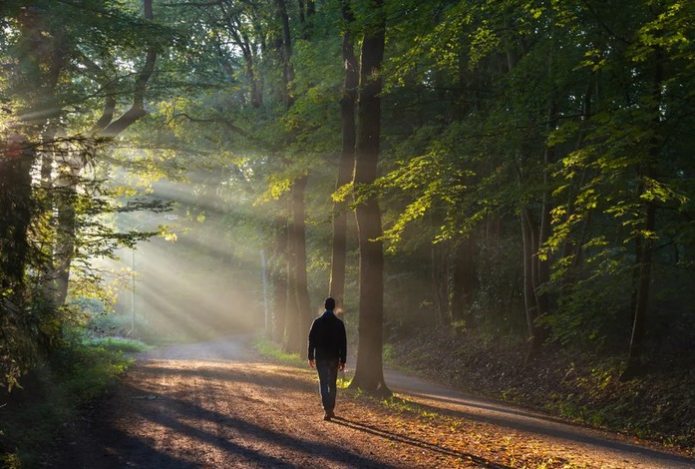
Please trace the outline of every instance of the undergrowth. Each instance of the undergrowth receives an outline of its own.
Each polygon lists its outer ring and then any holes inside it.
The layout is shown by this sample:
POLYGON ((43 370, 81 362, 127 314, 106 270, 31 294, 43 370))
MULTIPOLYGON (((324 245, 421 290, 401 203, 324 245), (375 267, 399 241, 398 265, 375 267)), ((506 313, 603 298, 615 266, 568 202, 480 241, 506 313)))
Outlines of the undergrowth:
POLYGON ((678 367, 669 367, 628 382, 620 382, 619 376, 625 365, 621 356, 603 356, 548 346, 541 357, 528 366, 523 366, 526 349, 524 342, 514 342, 476 336, 472 334, 457 335, 447 330, 430 330, 390 344, 391 356, 398 356, 398 361, 387 361, 388 366, 407 370, 469 392, 503 400, 536 409, 580 423, 619 432, 681 448, 691 454, 695 453, 695 370, 678 367))
POLYGON ((46 461, 42 461, 47 449, 47 442, 52 441, 60 427, 76 417, 80 408, 88 402, 101 395, 114 380, 124 372, 133 361, 127 354, 144 350, 148 347, 132 339, 81 339, 65 346, 19 382, 23 388, 0 392, 0 467, 11 469, 29 468, 46 465, 46 461))
POLYGON ((259 353, 264 356, 279 362, 290 365, 299 366, 305 366, 307 362, 296 353, 289 353, 282 350, 278 345, 259 336, 254 339, 254 346, 259 353))

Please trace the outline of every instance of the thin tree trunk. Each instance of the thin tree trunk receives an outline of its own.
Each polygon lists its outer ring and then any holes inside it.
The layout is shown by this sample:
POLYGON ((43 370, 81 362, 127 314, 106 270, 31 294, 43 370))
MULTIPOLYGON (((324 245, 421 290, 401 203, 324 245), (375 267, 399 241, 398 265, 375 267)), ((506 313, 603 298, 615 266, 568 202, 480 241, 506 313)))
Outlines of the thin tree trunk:
POLYGON ((287 219, 281 216, 277 216, 274 223, 275 247, 271 264, 273 267, 271 277, 273 288, 273 338, 276 343, 280 343, 283 341, 287 315, 287 294, 288 290, 287 255, 287 244, 288 238, 287 219))
POLYGON ((308 291, 307 264, 306 248, 305 195, 308 180, 308 176, 304 176, 295 182, 292 188, 292 196, 293 204, 292 208, 293 220, 294 241, 295 245, 294 251, 295 261, 295 297, 299 334, 297 347, 304 358, 306 353, 305 340, 305 336, 308 332, 310 327, 312 315, 308 291))
MULTIPOLYGON (((384 265, 383 242, 379 239, 382 234, 381 213, 376 195, 370 195, 357 206, 356 213, 360 257, 359 302, 359 345, 355 375, 350 387, 363 389, 367 392, 383 396, 391 394, 384 380, 382 355, 383 349, 383 319, 384 265)), ((385 14, 383 10, 383 0, 370 0, 372 24, 368 26, 362 44, 360 75, 360 92, 358 104, 358 123, 354 183, 358 190, 373 183, 376 179, 380 146, 381 101, 380 96, 382 84, 380 71, 383 59, 385 40, 385 14)))
MULTIPOLYGON (((641 242, 640 254, 637 261, 639 266, 639 278, 634 317, 627 366, 619 379, 626 381, 642 373, 642 365, 643 343, 645 332, 649 301, 649 293, 652 274, 652 264, 654 244, 653 236, 646 236, 641 242)), ((658 46, 655 51, 655 69, 652 93, 653 116, 652 127, 657 130, 661 124, 660 111, 660 105, 662 98, 662 88, 664 79, 663 60, 663 50, 658 46)), ((657 180, 657 167, 661 137, 656 133, 651 139, 647 157, 645 176, 647 180, 657 180)), ((656 232, 656 202, 653 197, 646 198, 645 207, 644 233, 651 233, 656 232)), ((641 197, 647 189, 647 185, 643 183, 641 197)))
MULTIPOLYGON (((295 227, 293 219, 288 220, 287 243, 287 273, 286 318, 283 339, 284 350, 293 353, 300 353, 299 338, 299 312, 297 306, 296 286, 297 276, 296 239, 295 227)), ((290 192, 290 197, 288 201, 288 212, 291 217, 292 211, 292 197, 290 192)))
POLYGON ((286 4, 285 0, 276 0, 276 2, 282 25, 282 42, 283 46, 282 51, 283 75, 283 95, 285 102, 286 108, 289 109, 293 103, 292 94, 289 89, 289 87, 294 79, 294 71, 290 61, 292 53, 291 32, 286 4))
POLYGON ((454 255, 453 288, 452 287, 451 309, 453 321, 462 325, 467 330, 471 330, 475 328, 475 323, 472 308, 473 297, 477 288, 477 278, 476 265, 474 255, 474 241, 470 235, 459 240, 454 255))
POLYGON ((538 230, 533 220, 529 208, 523 208, 521 218, 523 249, 524 271, 523 281, 524 285, 524 296, 525 308, 529 340, 529 349, 526 358, 526 364, 533 360, 540 350, 542 343, 541 331, 537 322, 539 317, 539 313, 538 300, 536 295, 537 273, 534 272, 534 266, 537 265, 535 258, 538 248, 537 242, 538 234, 538 230))
POLYGON ((448 302, 449 280, 449 275, 448 250, 443 243, 433 244, 430 244, 430 255, 432 288, 434 293, 436 313, 436 326, 446 326, 450 324, 448 302))

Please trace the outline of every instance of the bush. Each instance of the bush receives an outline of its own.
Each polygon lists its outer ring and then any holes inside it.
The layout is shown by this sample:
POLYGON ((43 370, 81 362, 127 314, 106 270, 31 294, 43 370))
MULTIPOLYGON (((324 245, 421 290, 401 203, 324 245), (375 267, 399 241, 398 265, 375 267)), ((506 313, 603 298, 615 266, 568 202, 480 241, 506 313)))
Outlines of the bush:
POLYGON ((3 467, 16 468, 38 465, 40 457, 60 426, 75 417, 80 407, 104 393, 105 389, 134 362, 125 352, 143 351, 148 346, 134 340, 93 338, 82 340, 73 332, 62 346, 47 360, 19 381, 23 388, 0 392, 0 400, 6 404, 0 410, 0 463, 3 467))

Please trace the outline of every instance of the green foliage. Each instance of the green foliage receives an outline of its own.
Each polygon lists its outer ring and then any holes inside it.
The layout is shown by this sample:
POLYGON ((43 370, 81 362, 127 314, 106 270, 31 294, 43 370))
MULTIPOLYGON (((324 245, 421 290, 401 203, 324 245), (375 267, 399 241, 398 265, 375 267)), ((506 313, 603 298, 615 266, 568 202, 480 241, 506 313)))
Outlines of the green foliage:
POLYGON ((89 347, 101 348, 115 352, 132 353, 137 353, 151 350, 154 346, 147 345, 138 340, 130 339, 119 337, 99 337, 97 338, 92 338, 85 340, 85 345, 89 347))
POLYGON ((289 353, 285 352, 276 344, 258 336, 254 342, 254 346, 259 353, 264 356, 285 364, 297 366, 306 366, 306 361, 300 357, 300 355, 296 353, 289 353))
POLYGON ((97 397, 122 374, 132 362, 123 352, 145 349, 143 344, 136 345, 133 341, 120 343, 112 342, 105 346, 97 341, 76 340, 63 346, 54 353, 50 362, 44 363, 32 372, 31 377, 22 389, 15 389, 8 395, 3 394, 6 407, 2 409, 3 418, 0 422, 0 456, 6 467, 32 467, 38 465, 46 449, 46 442, 51 440, 62 425, 74 418, 83 406, 97 397), (27 421, 33 422, 30 426, 25 425, 27 421))

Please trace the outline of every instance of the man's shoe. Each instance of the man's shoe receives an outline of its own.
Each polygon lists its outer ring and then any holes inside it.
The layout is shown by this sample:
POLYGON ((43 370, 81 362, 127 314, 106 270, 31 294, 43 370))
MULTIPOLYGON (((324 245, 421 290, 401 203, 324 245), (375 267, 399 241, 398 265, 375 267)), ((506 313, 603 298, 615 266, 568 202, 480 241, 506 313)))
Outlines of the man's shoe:
POLYGON ((332 412, 326 411, 323 418, 324 421, 330 421, 332 416, 332 412))

